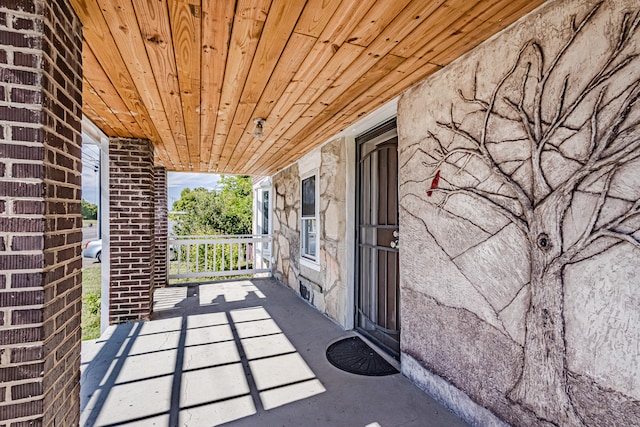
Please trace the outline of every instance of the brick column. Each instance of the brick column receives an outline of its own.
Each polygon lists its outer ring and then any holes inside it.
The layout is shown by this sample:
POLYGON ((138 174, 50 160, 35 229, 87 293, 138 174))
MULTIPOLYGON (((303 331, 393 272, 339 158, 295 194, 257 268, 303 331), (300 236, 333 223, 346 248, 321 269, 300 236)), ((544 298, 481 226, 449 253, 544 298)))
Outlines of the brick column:
POLYGON ((155 260, 154 287, 163 287, 167 285, 167 262, 168 218, 167 193, 167 172, 165 167, 156 167, 154 175, 155 179, 155 260))
POLYGON ((110 325, 135 320, 148 319, 151 311, 152 287, 154 280, 154 245, 155 241, 154 222, 155 198, 154 185, 154 161, 153 146, 149 140, 127 139, 112 139, 109 146, 110 168, 110 180, 109 184, 110 198, 110 296, 109 319, 110 325))
POLYGON ((73 426, 79 423, 80 318, 81 302, 81 137, 81 24, 67 0, 22 0, 2 3, 0 10, 0 426, 42 425, 73 426))

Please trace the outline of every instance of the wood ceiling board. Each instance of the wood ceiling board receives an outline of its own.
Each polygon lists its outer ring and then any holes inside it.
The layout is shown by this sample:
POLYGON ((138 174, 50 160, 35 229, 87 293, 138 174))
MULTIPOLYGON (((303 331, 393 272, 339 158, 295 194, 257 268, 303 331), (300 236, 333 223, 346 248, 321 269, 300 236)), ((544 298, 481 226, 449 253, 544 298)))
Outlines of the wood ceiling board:
MULTIPOLYGON (((330 61, 340 48, 354 25, 360 20, 359 15, 364 14, 373 4, 375 0, 365 0, 358 2, 346 1, 340 4, 335 13, 333 18, 322 31, 318 40, 306 57, 291 82, 282 95, 271 112, 265 132, 265 138, 260 146, 260 150, 253 154, 255 158, 264 153, 271 147, 273 143, 286 129, 293 122, 294 118, 299 116, 306 107, 299 106, 305 101, 298 101, 309 85, 330 61), (293 117, 289 122, 286 117, 293 117)), ((248 162, 252 163, 253 159, 248 162)))
POLYGON ((349 89, 341 93, 331 104, 327 105, 322 104, 313 106, 308 110, 318 114, 321 112, 330 116, 336 114, 364 93, 374 87, 377 82, 381 81, 384 77, 388 76, 403 63, 406 59, 392 55, 386 55, 382 60, 378 61, 370 71, 362 76, 349 87, 349 89), (317 111, 312 107, 322 107, 317 111))
POLYGON ((455 37, 459 29, 463 27, 469 22, 474 19, 473 12, 477 5, 487 3, 482 0, 477 0, 474 2, 467 0, 448 0, 432 14, 419 26, 410 34, 399 43, 391 52, 392 54, 408 58, 415 54, 416 50, 425 45, 425 41, 431 40, 442 34, 445 34, 450 37, 455 37))
MULTIPOLYGON (((218 170, 225 170, 229 159, 235 150, 247 126, 255 117, 253 113, 258 102, 273 73, 304 7, 306 0, 275 0, 272 4, 266 21, 264 25, 258 46, 240 98, 242 107, 236 110, 232 126, 225 142, 218 165, 218 170)), ((306 52, 302 51, 299 56, 306 58, 306 52)))
POLYGON ((452 43, 446 48, 431 51, 429 56, 425 55, 424 59, 439 64, 446 65, 468 52, 492 36, 498 33, 521 17, 525 13, 527 13, 544 2, 543 0, 513 2, 519 4, 519 8, 515 5, 507 0, 500 0, 500 2, 494 2, 489 9, 482 12, 481 16, 492 16, 492 19, 485 21, 473 20, 463 30, 463 36, 452 43))
MULTIPOLYGON (((115 115, 126 130, 122 135, 138 138, 146 138, 146 134, 139 125, 106 74, 93 53, 92 49, 84 42, 82 54, 84 70, 91 69, 91 79, 90 84, 100 98, 109 108, 111 112, 115 115)), ((107 136, 120 136, 120 134, 110 134, 103 130, 107 136)), ((96 105, 93 110, 100 110, 100 107, 96 105)))
POLYGON ((383 103, 419 81, 441 65, 446 65, 540 4, 543 0, 429 0, 361 0, 298 0, 293 3, 280 0, 263 0, 259 3, 249 0, 71 0, 83 23, 87 49, 98 57, 85 61, 85 112, 112 136, 148 138, 155 144, 159 159, 175 170, 226 171, 245 173, 271 171, 311 150, 383 103), (267 117, 264 140, 253 139, 253 117, 267 117))
MULTIPOLYGON (((70 0, 83 24, 83 34, 87 43, 122 100, 135 119, 147 138, 153 142, 162 159, 169 160, 168 166, 180 167, 171 158, 179 159, 174 145, 165 146, 152 120, 144 103, 141 98, 130 74, 114 40, 100 8, 94 0, 70 0)), ((89 81, 93 77, 85 75, 89 81)))
POLYGON ((344 123, 353 124, 359 120, 383 105, 395 96, 390 95, 401 93, 426 77, 442 68, 434 64, 427 64, 413 74, 407 75, 404 79, 399 81, 393 78, 384 78, 370 88, 371 89, 356 99, 338 114, 332 115, 332 120, 328 120, 319 128, 311 134, 306 136, 304 140, 295 145, 295 151, 281 157, 277 163, 268 169, 260 171, 263 173, 271 173, 284 167, 295 160, 292 160, 311 151, 317 145, 317 141, 326 141, 344 129, 344 123))
MULTIPOLYGON (((296 33, 294 32, 291 37, 273 74, 258 103, 254 112, 255 117, 269 118, 276 102, 282 95, 293 78, 301 63, 313 46, 316 40, 314 37, 296 33)), ((249 121, 246 125, 244 132, 230 160, 234 164, 239 164, 244 167, 246 162, 251 155, 262 144, 263 140, 254 138, 253 133, 255 126, 254 121, 249 121)), ((265 134, 270 133, 270 124, 271 120, 266 121, 264 127, 265 134)))
POLYGON ((168 122, 169 127, 178 151, 182 154, 181 161, 185 161, 189 158, 185 155, 188 151, 186 133, 180 95, 180 89, 178 81, 171 29, 169 21, 169 11, 166 2, 150 2, 143 0, 133 0, 133 6, 136 16, 142 16, 146 18, 138 20, 140 33, 145 47, 148 63, 155 81, 168 122))
POLYGON ((169 0, 169 13, 180 92, 188 150, 189 162, 189 170, 199 170, 200 166, 200 80, 201 64, 200 60, 201 40, 201 9, 200 2, 195 0, 169 0))
POLYGON ((326 121, 319 127, 305 135, 300 134, 296 137, 303 139, 298 143, 294 145, 289 153, 280 153, 280 157, 274 155, 270 160, 270 164, 265 163, 259 173, 271 173, 281 169, 298 157, 311 151, 317 144, 325 142, 345 128, 345 124, 351 125, 387 102, 398 94, 407 89, 425 76, 442 68, 435 65, 427 65, 425 70, 421 70, 421 77, 408 75, 404 80, 398 82, 397 78, 390 75, 381 79, 349 104, 338 113, 330 115, 331 119, 326 121))
POLYGON ((395 0, 393 1, 381 1, 375 3, 348 37, 349 42, 355 44, 366 47, 388 26, 405 7, 407 7, 411 0, 395 0))
MULTIPOLYGON (((317 106, 329 106, 334 100, 348 92, 350 87, 358 81, 363 75, 369 71, 393 49, 403 37, 409 34, 424 20, 437 9, 439 5, 419 0, 415 0, 406 7, 351 64, 318 98, 319 103, 315 103, 305 115, 317 115, 323 110, 317 106)), ((289 137, 294 137, 289 133, 289 137)))
MULTIPOLYGON (((307 122, 305 131, 308 135, 302 134, 295 135, 295 140, 302 138, 308 140, 295 147, 301 151, 283 157, 281 152, 279 156, 273 156, 267 159, 256 167, 268 165, 274 158, 280 158, 280 163, 290 161, 301 153, 310 151, 313 147, 313 139, 309 141, 310 137, 309 133, 315 134, 313 138, 320 138, 319 141, 325 141, 331 136, 326 134, 329 129, 333 132, 339 132, 340 123, 351 120, 355 122, 363 115, 362 111, 360 114, 346 113, 347 117, 339 116, 334 120, 330 120, 324 124, 321 120, 316 120, 316 127, 319 123, 318 131, 314 132, 314 125, 307 122), (332 125, 332 121, 338 123, 338 125, 332 125)), ((407 67, 407 80, 401 80, 389 89, 392 94, 401 92, 411 86, 439 68, 437 65, 426 65, 432 70, 415 72, 414 67, 425 68, 424 62, 410 61, 413 62, 412 67, 407 67)), ((460 10, 447 10, 451 8, 444 8, 442 13, 436 12, 439 18, 449 15, 448 23, 460 21, 459 25, 463 27, 474 21, 469 16, 465 15, 466 12, 475 13, 479 8, 481 12, 488 10, 480 3, 475 3, 470 10, 461 13, 460 10)), ((455 50, 445 48, 441 50, 449 53, 455 59, 465 52, 471 48, 469 47, 464 51, 457 46, 461 42, 456 42, 458 39, 448 37, 441 37, 459 49, 455 50)), ((323 107, 326 104, 333 106, 335 102, 330 103, 323 100, 319 103, 314 104, 305 114, 313 115, 317 115, 324 110, 323 107)), ((343 97, 343 102, 339 103, 329 110, 332 114, 328 114, 331 116, 345 104, 348 99, 348 92, 340 96, 343 97)), ((364 94, 365 100, 361 102, 355 102, 357 108, 361 106, 368 106, 367 98, 372 98, 370 95, 364 94)), ((482 31, 475 32, 485 34, 487 30, 486 25, 482 31)), ((364 108, 369 112, 376 108, 364 108)), ((491 9, 494 9, 500 5, 494 4, 491 9)), ((394 76, 387 80, 394 81, 394 76)), ((370 91, 374 92, 374 87, 371 87, 370 91)), ((441 34, 446 34, 446 32, 441 32, 441 34)), ((463 37, 458 38, 462 41, 463 37)), ((476 44, 480 44, 481 40, 476 44)))
POLYGON ((100 129, 107 135, 113 135, 120 133, 130 137, 132 137, 112 112, 108 106, 104 103, 95 90, 87 80, 83 78, 83 110, 85 115, 100 129))
POLYGON ((220 107, 217 115, 210 161, 208 170, 217 170, 220 157, 228 133, 247 77, 249 73, 255 52, 258 46, 262 30, 271 4, 270 0, 253 1, 249 0, 241 0, 237 7, 234 21, 220 102, 220 107))
POLYGON ((485 11, 477 16, 478 19, 496 24, 495 28, 499 30, 493 32, 489 36, 497 33, 522 17, 544 3, 547 0, 520 0, 516 1, 502 0, 487 0, 484 2, 489 4, 485 11))
MULTIPOLYGON (((104 18, 112 37, 104 40, 106 50, 100 52, 94 51, 101 64, 106 67, 105 62, 111 59, 102 55, 109 55, 109 51, 114 48, 110 42, 111 39, 115 43, 134 86, 151 123, 151 127, 155 127, 157 134, 152 137, 145 128, 145 132, 160 152, 165 151, 171 155, 176 155, 182 165, 185 160, 177 148, 170 129, 166 114, 147 55, 133 5, 130 0, 97 0, 104 18)), ((121 70, 124 76, 125 70, 121 70)))
POLYGON ((202 43, 201 74, 201 98, 200 115, 201 125, 200 130, 201 134, 200 151, 201 171, 208 170, 213 142, 216 121, 224 78, 225 68, 228 52, 235 9, 235 1, 202 0, 202 43))
POLYGON ((294 32, 313 37, 318 38, 334 15, 341 3, 339 0, 308 0, 305 8, 296 25, 294 32))
MULTIPOLYGON (((361 46, 345 43, 334 53, 333 46, 326 43, 320 43, 315 45, 305 62, 311 66, 302 68, 303 72, 298 72, 294 78, 295 88, 291 88, 295 92, 284 95, 274 109, 274 113, 271 117, 279 119, 277 123, 272 124, 271 132, 265 132, 266 140, 252 156, 246 165, 251 165, 271 148, 273 141, 282 137, 291 125, 295 123, 324 90, 332 85, 335 81, 353 62, 365 49, 361 46), (320 61, 314 61, 314 52, 321 52, 320 61), (289 108, 284 116, 280 117, 281 111, 285 109, 289 108), (301 90, 302 93, 296 96, 301 90), (292 106, 293 99, 296 99, 292 106), (304 80, 305 78, 314 80, 304 80)), ((298 125, 306 125, 307 121, 298 125)))

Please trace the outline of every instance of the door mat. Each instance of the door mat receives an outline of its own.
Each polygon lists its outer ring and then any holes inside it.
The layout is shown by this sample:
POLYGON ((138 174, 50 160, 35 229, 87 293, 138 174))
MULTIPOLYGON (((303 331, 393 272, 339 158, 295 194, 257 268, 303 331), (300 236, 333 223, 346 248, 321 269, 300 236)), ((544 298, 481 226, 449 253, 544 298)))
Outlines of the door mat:
POLYGON ((380 376, 391 375, 399 372, 375 351, 368 346, 363 340, 356 336, 335 342, 327 348, 326 355, 328 360, 331 364, 339 369, 355 374, 370 376, 380 376))

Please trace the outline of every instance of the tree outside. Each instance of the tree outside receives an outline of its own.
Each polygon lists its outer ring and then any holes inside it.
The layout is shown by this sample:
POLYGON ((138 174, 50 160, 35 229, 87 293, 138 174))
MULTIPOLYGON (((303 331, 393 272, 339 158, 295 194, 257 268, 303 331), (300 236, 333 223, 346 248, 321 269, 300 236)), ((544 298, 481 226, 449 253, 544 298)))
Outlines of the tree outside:
POLYGON ((83 199, 81 201, 81 211, 82 219, 85 220, 95 220, 97 219, 98 207, 96 204, 93 204, 83 199))
POLYGON ((250 176, 222 176, 217 190, 208 190, 204 188, 184 189, 179 200, 174 203, 172 210, 182 212, 178 215, 173 214, 171 219, 175 221, 174 234, 185 236, 251 234, 252 226, 252 182, 250 176))

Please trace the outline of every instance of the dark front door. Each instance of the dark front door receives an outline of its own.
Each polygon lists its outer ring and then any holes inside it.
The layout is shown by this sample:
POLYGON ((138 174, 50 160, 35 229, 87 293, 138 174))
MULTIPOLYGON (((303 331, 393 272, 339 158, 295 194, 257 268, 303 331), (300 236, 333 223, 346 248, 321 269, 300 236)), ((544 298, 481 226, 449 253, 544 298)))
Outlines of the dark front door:
POLYGON ((400 328, 399 304, 398 209, 398 170, 397 135, 395 119, 355 139, 358 150, 358 196, 357 247, 356 326, 358 330, 396 356, 399 356, 400 328))

